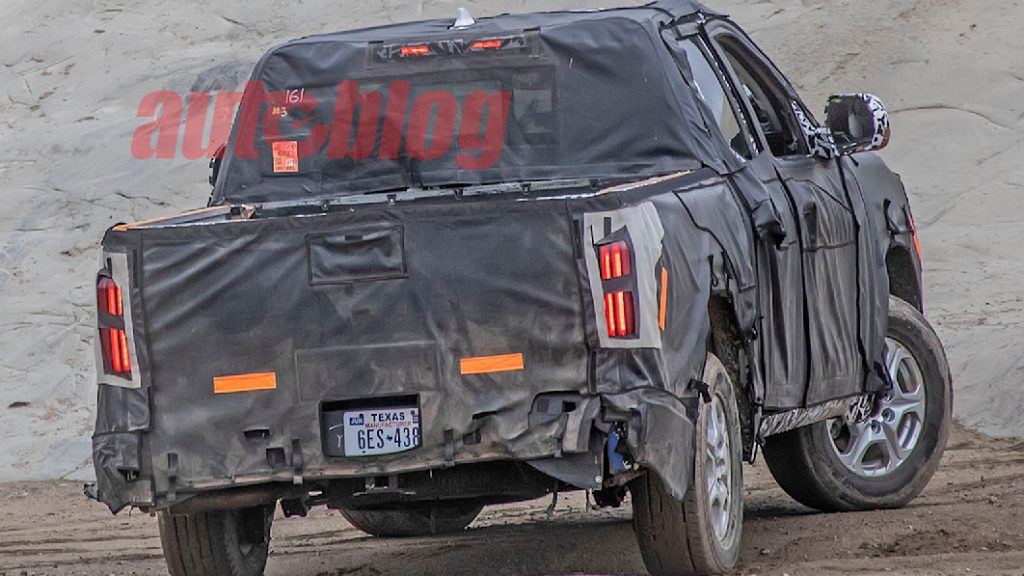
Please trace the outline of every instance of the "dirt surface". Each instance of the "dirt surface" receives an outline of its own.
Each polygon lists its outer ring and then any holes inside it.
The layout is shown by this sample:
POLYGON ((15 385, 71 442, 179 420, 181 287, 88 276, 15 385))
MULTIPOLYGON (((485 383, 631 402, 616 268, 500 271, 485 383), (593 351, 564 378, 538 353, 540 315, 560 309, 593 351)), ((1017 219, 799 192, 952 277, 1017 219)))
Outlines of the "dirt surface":
MULTIPOLYGON (((1024 564, 1024 445, 1007 440, 992 440, 958 429, 952 436, 942 467, 924 494, 904 510, 822 515, 794 503, 776 486, 762 463, 746 469, 746 517, 741 574, 816 576, 823 574, 1023 575, 1024 564)), ((628 502, 623 508, 587 512, 583 494, 560 497, 555 513, 547 516, 548 500, 488 508, 466 532, 454 536, 416 539, 373 539, 353 529, 337 513, 318 508, 306 518, 276 519, 267 576, 326 576, 357 574, 482 575, 645 574, 631 528, 628 502)), ((0 576, 47 575, 141 575, 166 574, 155 520, 142 513, 110 515, 105 508, 80 497, 80 485, 70 482, 0 483, 0 576)))

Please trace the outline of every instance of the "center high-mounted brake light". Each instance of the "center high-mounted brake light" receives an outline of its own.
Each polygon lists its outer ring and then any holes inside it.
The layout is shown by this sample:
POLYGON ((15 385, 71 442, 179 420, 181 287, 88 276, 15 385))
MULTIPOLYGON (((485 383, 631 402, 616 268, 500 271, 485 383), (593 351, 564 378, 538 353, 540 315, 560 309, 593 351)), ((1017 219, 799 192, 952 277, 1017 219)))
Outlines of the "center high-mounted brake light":
POLYGON ((501 54, 510 55, 528 52, 537 53, 538 35, 534 32, 504 35, 498 37, 468 38, 455 36, 448 38, 437 38, 429 40, 408 39, 399 43, 371 43, 370 57, 377 63, 393 63, 421 59, 475 57, 480 56, 491 57, 501 54))
POLYGON ((502 41, 495 39, 493 40, 486 40, 476 41, 471 44, 471 48, 477 50, 496 49, 500 49, 502 46, 502 41))
POLYGON ((628 337, 636 334, 636 323, 634 294, 632 290, 624 289, 634 287, 631 281, 632 271, 630 250, 626 241, 616 241, 599 247, 599 263, 601 279, 605 282, 604 291, 605 316, 607 332, 610 337, 628 337))
POLYGON ((429 46, 425 45, 417 45, 413 46, 405 46, 401 48, 401 56, 425 56, 431 54, 429 46))
POLYGON ((122 290, 110 277, 102 276, 97 283, 97 302, 99 313, 99 326, 101 349, 105 373, 131 379, 131 363, 125 327, 122 290))

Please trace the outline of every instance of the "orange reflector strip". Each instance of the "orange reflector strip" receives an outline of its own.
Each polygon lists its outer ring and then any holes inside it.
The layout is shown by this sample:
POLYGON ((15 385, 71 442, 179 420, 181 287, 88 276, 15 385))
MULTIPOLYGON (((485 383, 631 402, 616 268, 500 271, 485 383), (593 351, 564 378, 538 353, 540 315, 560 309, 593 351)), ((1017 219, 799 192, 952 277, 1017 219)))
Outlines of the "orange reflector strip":
POLYGON ((219 376, 214 378, 214 394, 245 392, 263 390, 272 390, 276 389, 276 373, 252 373, 248 374, 225 376, 219 376))
POLYGON ((919 260, 923 266, 923 261, 922 250, 914 220, 908 209, 907 215, 911 230, 914 244, 919 260))
POLYGON ((664 332, 666 325, 667 299, 668 272, 667 268, 662 267, 661 272, 661 283, 659 309, 659 327, 664 332))
POLYGON ((524 369, 524 358, 522 353, 502 355, 462 358, 460 361, 460 371, 462 375, 492 373, 514 371, 519 371, 524 369))

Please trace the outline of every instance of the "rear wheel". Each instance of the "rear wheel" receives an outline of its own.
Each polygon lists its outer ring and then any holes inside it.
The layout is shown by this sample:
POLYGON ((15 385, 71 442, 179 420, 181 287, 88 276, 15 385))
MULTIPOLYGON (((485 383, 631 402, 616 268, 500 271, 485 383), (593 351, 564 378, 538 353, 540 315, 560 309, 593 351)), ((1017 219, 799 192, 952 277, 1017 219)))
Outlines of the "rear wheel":
POLYGON ((630 483, 632 497, 634 529, 647 570, 654 575, 701 575, 720 574, 730 571, 738 561, 742 528, 743 506, 741 429, 735 394, 728 374, 716 356, 708 354, 703 380, 708 384, 711 401, 702 406, 696 422, 696 449, 694 481, 682 503, 674 499, 659 477, 650 472, 630 483))
POLYGON ((885 363, 893 388, 880 397, 863 415, 854 413, 767 438, 764 447, 765 461, 780 486, 794 499, 810 507, 827 511, 843 511, 901 507, 918 495, 925 487, 937 468, 946 443, 951 416, 952 392, 948 367, 940 341, 923 316, 906 302, 891 297, 885 363))
POLYGON ((164 511, 159 513, 158 522, 162 545, 170 576, 259 576, 263 574, 269 552, 270 533, 275 506, 271 505, 239 510, 216 511, 176 516, 164 511))
POLYGON ((370 535, 381 537, 406 537, 425 536, 458 532, 464 530, 482 511, 483 506, 472 502, 440 502, 427 505, 415 505, 402 509, 368 510, 339 509, 342 515, 356 528, 370 535))

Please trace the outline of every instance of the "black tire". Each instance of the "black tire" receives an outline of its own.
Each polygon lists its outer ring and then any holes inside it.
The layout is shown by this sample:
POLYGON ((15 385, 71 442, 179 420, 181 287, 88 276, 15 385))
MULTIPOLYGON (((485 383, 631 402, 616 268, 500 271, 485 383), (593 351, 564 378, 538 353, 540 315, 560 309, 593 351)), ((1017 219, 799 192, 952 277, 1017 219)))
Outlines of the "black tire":
POLYGON ((380 537, 415 537, 454 533, 464 530, 479 514, 484 506, 471 502, 439 502, 426 505, 410 504, 408 508, 400 509, 368 510, 338 509, 342 515, 356 528, 370 535, 380 537))
POLYGON ((268 505, 240 510, 218 511, 176 516, 164 511, 159 513, 158 522, 162 545, 170 576, 261 576, 264 572, 269 552, 270 532, 275 506, 268 505))
MULTIPOLYGON (((947 441, 951 419, 952 396, 951 377, 942 345, 932 328, 918 310, 902 300, 891 297, 887 336, 909 352, 918 367, 923 393, 924 414, 918 438, 908 453, 892 471, 885 471, 869 477, 855 472, 841 462, 833 436, 835 422, 822 422, 767 438, 764 445, 765 460, 773 476, 786 493, 802 504, 823 511, 851 511, 902 507, 918 495, 931 479, 939 464, 947 441)), ((880 415, 881 409, 876 409, 875 417, 880 415)))
POLYGON ((734 389, 725 368, 714 354, 708 354, 703 379, 708 384, 713 401, 709 404, 702 404, 696 423, 695 443, 697 448, 693 483, 682 502, 674 498, 657 475, 651 472, 631 482, 629 486, 632 497, 634 530, 645 565, 652 575, 711 575, 729 572, 736 566, 739 556, 743 515, 742 453, 740 421, 734 389), (728 483, 729 498, 717 516, 713 513, 708 476, 711 464, 708 420, 716 409, 715 402, 719 403, 726 425, 727 446, 721 449, 728 455, 728 483), (714 525, 715 517, 727 519, 720 536, 714 525))

